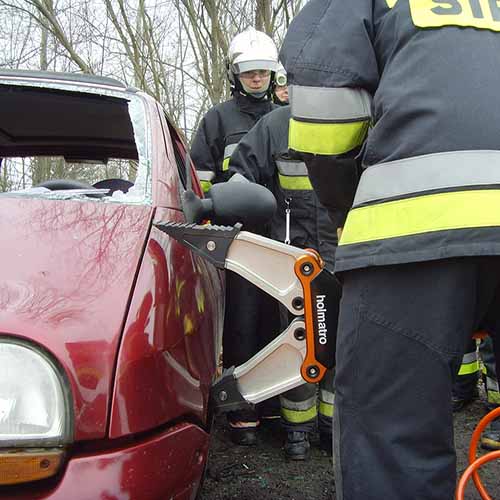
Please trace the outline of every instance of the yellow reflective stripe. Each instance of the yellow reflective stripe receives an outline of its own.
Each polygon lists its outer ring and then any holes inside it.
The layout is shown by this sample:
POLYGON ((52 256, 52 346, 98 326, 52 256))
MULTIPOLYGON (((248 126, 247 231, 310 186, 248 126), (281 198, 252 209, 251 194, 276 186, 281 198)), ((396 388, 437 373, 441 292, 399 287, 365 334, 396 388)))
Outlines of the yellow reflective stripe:
POLYGON ((327 155, 336 155, 345 153, 360 145, 365 140, 369 125, 369 120, 343 123, 322 123, 298 121, 291 118, 289 130, 289 148, 299 152, 327 155))
POLYGON ((462 364, 458 373, 458 375, 467 375, 471 374, 476 373, 479 371, 479 363, 480 362, 476 361, 475 362, 464 364, 462 364))
POLYGON ((333 417, 334 410, 334 406, 335 405, 321 401, 319 403, 319 413, 327 417, 333 417))
POLYGON ((487 399, 488 403, 490 403, 500 405, 500 393, 496 391, 492 391, 488 390, 487 393, 487 399))
POLYGON ((285 176, 279 173, 279 182, 281 186, 285 189, 292 190, 313 190, 312 186, 308 177, 302 176, 285 176))
POLYGON ((390 7, 388 8, 393 8, 395 4, 396 4, 398 0, 386 0, 387 4, 390 7))
POLYGON ((398 237, 421 234, 433 231, 500 226, 500 190, 475 190, 432 194, 352 209, 349 213, 339 245, 345 245, 398 237))
POLYGON ((499 6, 497 0, 491 0, 484 2, 473 2, 469 0, 448 0, 443 2, 439 0, 410 0, 410 8, 412 20, 415 26, 423 28, 432 28, 448 26, 475 27, 474 28, 491 30, 496 32, 500 31, 500 23, 498 18, 499 6))
POLYGON ((229 168, 230 157, 228 157, 224 159, 222 165, 222 169, 223 171, 227 171, 229 168))
POLYGON ((307 422, 313 419, 317 416, 317 409, 315 404, 314 406, 307 410, 293 410, 281 407, 281 415, 287 422, 294 423, 302 423, 307 422))
POLYGON ((209 181, 207 181, 201 180, 200 182, 203 192, 207 192, 211 189, 212 185, 213 184, 209 181))

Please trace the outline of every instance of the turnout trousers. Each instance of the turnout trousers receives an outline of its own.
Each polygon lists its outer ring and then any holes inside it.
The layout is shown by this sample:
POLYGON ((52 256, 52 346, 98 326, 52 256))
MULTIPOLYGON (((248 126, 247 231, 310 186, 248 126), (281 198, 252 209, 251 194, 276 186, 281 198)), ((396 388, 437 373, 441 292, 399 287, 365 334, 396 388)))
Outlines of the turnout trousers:
POLYGON ((456 481, 456 460, 454 447, 451 402, 451 389, 472 334, 479 329, 486 329, 493 338, 498 368, 498 335, 500 320, 500 257, 466 257, 434 261, 368 268, 344 272, 337 344, 334 426, 334 455, 337 500, 453 500, 456 481))

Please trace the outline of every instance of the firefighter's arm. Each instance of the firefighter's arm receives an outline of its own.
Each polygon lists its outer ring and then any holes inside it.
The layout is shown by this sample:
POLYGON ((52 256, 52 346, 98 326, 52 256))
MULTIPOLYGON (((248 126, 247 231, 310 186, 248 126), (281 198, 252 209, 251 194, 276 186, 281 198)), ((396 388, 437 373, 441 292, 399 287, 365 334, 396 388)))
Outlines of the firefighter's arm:
POLYGON ((290 122, 289 145, 292 154, 301 158, 307 165, 312 184, 321 202, 332 214, 341 212, 346 214, 352 204, 359 177, 359 166, 355 158, 366 137, 371 121, 371 96, 378 84, 378 67, 372 44, 372 0, 354 0, 347 2, 340 0, 311 0, 292 23, 285 39, 281 55, 291 81, 290 94, 292 116, 290 122))
POLYGON ((251 181, 263 185, 267 184, 272 175, 271 164, 272 166, 272 158, 270 158, 270 135, 268 130, 266 117, 263 117, 239 142, 230 159, 229 166, 229 171, 230 175, 239 174, 251 181))
POLYGON ((216 179, 217 165, 217 159, 221 158, 223 154, 223 146, 222 142, 223 138, 219 132, 218 122, 216 113, 211 110, 205 116, 202 120, 193 141, 191 148, 191 157, 195 165, 200 183, 204 192, 208 191, 216 179))

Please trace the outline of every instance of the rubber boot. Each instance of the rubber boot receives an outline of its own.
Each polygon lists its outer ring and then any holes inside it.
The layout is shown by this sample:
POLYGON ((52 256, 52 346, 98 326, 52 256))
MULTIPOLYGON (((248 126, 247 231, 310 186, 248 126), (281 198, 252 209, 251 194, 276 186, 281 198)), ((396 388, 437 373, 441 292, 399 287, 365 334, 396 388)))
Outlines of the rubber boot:
POLYGON ((288 431, 286 442, 284 448, 285 452, 285 456, 288 460, 301 461, 308 460, 310 452, 310 448, 309 437, 307 432, 297 431, 288 431))

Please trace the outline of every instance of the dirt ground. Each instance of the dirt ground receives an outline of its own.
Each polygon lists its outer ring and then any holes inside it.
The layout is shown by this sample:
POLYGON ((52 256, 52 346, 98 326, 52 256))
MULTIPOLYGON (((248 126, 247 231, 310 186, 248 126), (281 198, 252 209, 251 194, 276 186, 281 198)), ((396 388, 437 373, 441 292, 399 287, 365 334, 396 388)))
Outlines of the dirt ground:
MULTIPOLYGON (((233 446, 224 425, 224 419, 218 417, 212 445, 207 476, 199 500, 277 500, 281 499, 300 500, 333 500, 335 490, 332 461, 318 446, 318 436, 313 434, 311 459, 304 463, 287 463, 283 457, 283 447, 284 435, 279 424, 279 420, 269 421, 259 429, 259 445, 250 448, 233 446)), ((484 406, 479 400, 455 416, 455 439, 458 459, 457 468, 459 475, 465 470, 467 463, 467 455, 470 438, 475 427, 484 414, 484 406)), ((492 462, 481 468, 481 477, 492 499, 500 500, 500 475, 498 462, 492 462)), ((465 500, 481 499, 471 482, 465 500)))

